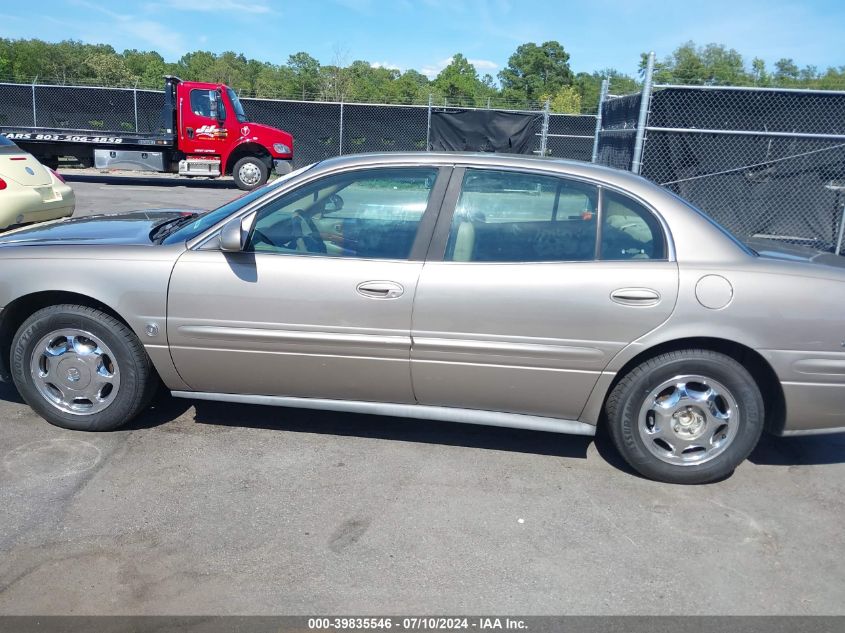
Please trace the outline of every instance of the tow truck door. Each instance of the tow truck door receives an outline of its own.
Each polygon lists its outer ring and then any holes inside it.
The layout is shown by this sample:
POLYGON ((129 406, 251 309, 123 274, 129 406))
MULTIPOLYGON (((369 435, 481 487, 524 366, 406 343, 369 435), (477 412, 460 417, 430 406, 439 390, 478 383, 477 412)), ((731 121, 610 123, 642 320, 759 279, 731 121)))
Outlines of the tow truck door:
POLYGON ((223 156, 227 153, 229 131, 227 127, 231 121, 235 121, 234 113, 228 111, 221 92, 217 87, 207 84, 201 85, 183 83, 178 86, 179 129, 180 149, 186 154, 205 154, 223 156))

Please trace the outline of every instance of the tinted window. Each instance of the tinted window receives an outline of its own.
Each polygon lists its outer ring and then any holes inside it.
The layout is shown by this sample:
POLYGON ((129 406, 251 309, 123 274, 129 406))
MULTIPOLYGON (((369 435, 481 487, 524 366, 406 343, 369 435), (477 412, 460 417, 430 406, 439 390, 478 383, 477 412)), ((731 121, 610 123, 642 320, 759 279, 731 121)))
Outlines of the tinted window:
POLYGON ((592 186, 561 178, 515 172, 484 170, 467 170, 453 219, 445 259, 453 261, 500 262, 562 261, 581 261, 594 259, 596 238, 596 213, 597 189, 592 186))
POLYGON ((216 96, 215 90, 205 90, 193 89, 190 94, 190 103, 192 112, 196 115, 212 118, 212 102, 216 96))
POLYGON ((0 146, 14 146, 15 144, 4 135, 0 133, 0 146))
POLYGON ((651 259, 666 259, 666 247, 664 234, 659 222, 653 214, 636 201, 611 191, 603 190, 603 201, 601 241, 601 259, 608 260, 651 259))
POLYGON ((383 259, 408 259, 438 171, 429 168, 398 168, 365 170, 324 178, 291 192, 259 211, 246 249, 262 252, 383 259))

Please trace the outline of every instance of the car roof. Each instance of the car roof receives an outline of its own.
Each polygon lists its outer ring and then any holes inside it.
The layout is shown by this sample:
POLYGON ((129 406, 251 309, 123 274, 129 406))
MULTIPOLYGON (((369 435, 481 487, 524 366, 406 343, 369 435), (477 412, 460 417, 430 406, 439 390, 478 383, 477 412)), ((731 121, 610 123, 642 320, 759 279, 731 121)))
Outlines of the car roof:
POLYGON ((554 172, 598 180, 624 188, 659 188, 652 182, 626 171, 582 161, 514 154, 498 154, 479 152, 390 152, 355 154, 326 159, 318 164, 318 169, 340 169, 347 167, 378 165, 447 165, 451 164, 477 167, 522 169, 554 172))
POLYGON ((423 166, 446 166, 471 167, 495 169, 523 169, 528 171, 547 172, 555 175, 575 177, 618 188, 628 193, 650 200, 659 199, 664 201, 674 196, 652 181, 628 171, 582 161, 514 154, 474 152, 388 152, 353 154, 325 159, 314 166, 314 174, 322 172, 332 172, 360 167, 423 166))

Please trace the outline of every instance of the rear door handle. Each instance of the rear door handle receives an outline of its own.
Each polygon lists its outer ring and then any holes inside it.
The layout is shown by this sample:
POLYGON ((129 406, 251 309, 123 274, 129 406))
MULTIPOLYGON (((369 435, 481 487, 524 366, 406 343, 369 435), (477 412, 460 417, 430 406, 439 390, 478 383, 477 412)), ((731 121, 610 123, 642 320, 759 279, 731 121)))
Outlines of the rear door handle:
POLYGON ((661 298, 660 294, 656 291, 648 288, 622 288, 614 291, 610 294, 610 299, 619 304, 629 306, 650 306, 658 304, 661 298))
POLYGON ((404 293, 404 289, 402 285, 398 283, 390 281, 367 281, 361 283, 356 287, 356 291, 361 295, 368 298, 381 299, 394 299, 399 297, 404 293))

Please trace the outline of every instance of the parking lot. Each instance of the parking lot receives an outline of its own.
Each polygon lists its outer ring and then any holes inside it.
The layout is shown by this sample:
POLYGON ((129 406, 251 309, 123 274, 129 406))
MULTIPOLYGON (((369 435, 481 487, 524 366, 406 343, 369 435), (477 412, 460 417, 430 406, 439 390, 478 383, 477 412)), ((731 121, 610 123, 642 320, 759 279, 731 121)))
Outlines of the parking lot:
MULTIPOLYGON (((784 439, 767 437, 732 477, 712 485, 683 487, 651 482, 630 472, 601 433, 596 439, 515 430, 312 411, 177 400, 162 395, 147 413, 127 428, 111 433, 77 433, 52 427, 32 413, 9 384, 0 384, 0 553, 0 614, 315 614, 430 613, 449 614, 845 614, 845 434, 784 439)), ((203 208, 215 207, 241 194, 230 181, 187 181, 168 177, 101 176, 93 170, 70 175, 80 215, 154 207, 203 208)))

